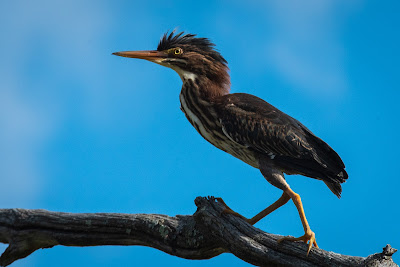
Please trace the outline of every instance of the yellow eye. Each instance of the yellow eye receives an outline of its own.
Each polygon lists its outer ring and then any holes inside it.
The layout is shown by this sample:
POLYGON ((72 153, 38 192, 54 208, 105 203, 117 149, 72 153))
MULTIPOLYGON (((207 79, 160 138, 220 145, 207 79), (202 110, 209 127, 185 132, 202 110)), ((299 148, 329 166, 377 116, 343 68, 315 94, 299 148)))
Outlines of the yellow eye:
POLYGON ((177 55, 184 53, 183 52, 181 48, 175 48, 174 50, 174 54, 177 55))

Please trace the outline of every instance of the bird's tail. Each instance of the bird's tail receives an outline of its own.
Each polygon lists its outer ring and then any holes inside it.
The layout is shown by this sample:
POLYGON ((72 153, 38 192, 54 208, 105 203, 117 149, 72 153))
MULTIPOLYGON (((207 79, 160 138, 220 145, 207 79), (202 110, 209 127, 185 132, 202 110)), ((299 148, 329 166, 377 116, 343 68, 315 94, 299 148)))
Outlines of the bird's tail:
POLYGON ((317 147, 313 156, 315 160, 319 163, 319 169, 321 176, 318 177, 323 180, 330 190, 339 198, 341 197, 342 188, 340 183, 344 183, 348 178, 348 174, 345 170, 345 166, 342 160, 338 154, 326 143, 321 139, 313 134, 310 130, 303 126, 303 129, 309 133, 308 138, 309 138, 309 142, 314 143, 314 146, 317 147))
POLYGON ((341 197, 342 188, 341 183, 345 182, 348 177, 348 175, 347 173, 344 169, 341 171, 336 175, 328 176, 329 180, 324 179, 325 184, 326 184, 331 191, 339 198, 341 197))
POLYGON ((332 192, 339 198, 341 197, 342 188, 340 183, 344 183, 348 179, 348 175, 345 170, 345 166, 339 155, 327 144, 323 141, 316 136, 314 140, 319 145, 318 154, 315 159, 319 161, 323 167, 321 171, 324 177, 320 177, 325 183, 332 192))

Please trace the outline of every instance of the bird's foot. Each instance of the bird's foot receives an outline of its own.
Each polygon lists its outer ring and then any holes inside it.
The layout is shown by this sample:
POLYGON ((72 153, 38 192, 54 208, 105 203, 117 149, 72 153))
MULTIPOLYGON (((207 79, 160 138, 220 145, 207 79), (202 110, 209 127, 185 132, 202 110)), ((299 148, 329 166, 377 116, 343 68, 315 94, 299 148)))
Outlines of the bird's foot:
POLYGON ((249 222, 249 219, 246 218, 240 214, 234 211, 226 204, 222 198, 216 198, 217 201, 222 204, 225 208, 221 213, 222 214, 231 214, 244 220, 247 222, 249 222))
POLYGON ((292 241, 302 241, 308 244, 307 257, 313 245, 317 248, 318 248, 317 241, 316 243, 315 233, 310 230, 308 230, 303 236, 295 238, 296 237, 285 237, 278 239, 278 243, 280 243, 285 240, 292 241))

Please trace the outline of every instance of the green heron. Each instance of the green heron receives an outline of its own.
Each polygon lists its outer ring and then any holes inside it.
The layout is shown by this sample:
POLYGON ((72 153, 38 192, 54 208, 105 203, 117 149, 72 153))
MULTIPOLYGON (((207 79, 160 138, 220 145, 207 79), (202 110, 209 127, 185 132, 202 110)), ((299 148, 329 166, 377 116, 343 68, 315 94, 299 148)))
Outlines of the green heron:
POLYGON ((348 178, 344 164, 336 152, 301 123, 258 97, 249 94, 239 93, 230 94, 230 77, 228 73, 227 61, 214 49, 215 45, 206 38, 199 38, 195 35, 182 32, 177 34, 173 32, 164 34, 155 51, 129 51, 113 53, 114 55, 131 58, 144 59, 172 69, 178 73, 183 82, 180 94, 181 109, 189 121, 195 128, 201 136, 213 145, 252 166, 259 169, 267 181, 283 191, 281 197, 271 205, 250 219, 245 218, 228 207, 223 201, 219 199, 226 207, 225 212, 241 217, 249 223, 254 224, 292 199, 298 211, 305 232, 303 236, 297 238, 291 237, 282 237, 278 242, 285 240, 297 241, 301 240, 308 244, 307 256, 313 246, 318 247, 316 242, 315 233, 311 231, 305 215, 300 196, 291 189, 285 179, 284 174, 299 174, 323 181, 339 199, 342 191, 341 184, 348 178))

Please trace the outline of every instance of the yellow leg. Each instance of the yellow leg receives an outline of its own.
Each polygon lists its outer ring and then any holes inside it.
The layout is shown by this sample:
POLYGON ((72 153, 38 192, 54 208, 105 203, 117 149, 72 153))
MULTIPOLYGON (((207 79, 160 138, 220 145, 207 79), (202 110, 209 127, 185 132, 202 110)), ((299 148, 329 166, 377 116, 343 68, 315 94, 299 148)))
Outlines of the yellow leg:
POLYGON ((265 209, 250 219, 246 220, 249 221, 247 222, 253 225, 274 211, 288 202, 290 198, 289 195, 284 192, 283 192, 282 196, 275 202, 265 209))
POLYGON ((240 214, 234 211, 225 203, 223 199, 218 197, 219 198, 215 198, 216 200, 225 206, 225 210, 222 211, 222 213, 229 214, 231 214, 244 220, 246 221, 249 220, 240 214))
POLYGON ((287 193, 283 192, 282 196, 275 202, 265 209, 250 219, 245 218, 245 217, 234 211, 230 208, 227 205, 221 198, 217 198, 217 200, 225 206, 225 210, 222 212, 234 215, 243 219, 249 223, 249 224, 253 225, 263 218, 277 209, 288 202, 290 198, 290 197, 287 193))
POLYGON ((315 233, 311 231, 307 220, 304 211, 300 196, 288 187, 285 191, 288 196, 292 199, 299 213, 300 217, 305 233, 303 236, 297 238, 291 237, 284 237, 278 240, 278 244, 279 243, 285 240, 294 241, 302 241, 306 243, 307 244, 308 242, 308 248, 307 255, 308 255, 313 245, 316 247, 318 247, 315 236, 315 233))

